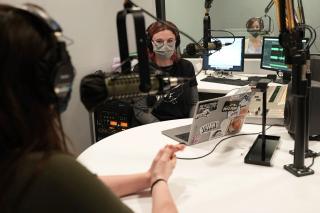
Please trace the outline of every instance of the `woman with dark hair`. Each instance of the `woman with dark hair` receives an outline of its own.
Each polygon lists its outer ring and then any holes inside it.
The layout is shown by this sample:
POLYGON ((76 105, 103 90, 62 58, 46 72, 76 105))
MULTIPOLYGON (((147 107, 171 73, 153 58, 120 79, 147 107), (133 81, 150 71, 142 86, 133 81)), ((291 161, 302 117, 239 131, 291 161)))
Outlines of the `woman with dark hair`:
MULTIPOLYGON (((149 55, 151 72, 157 73, 159 71, 166 76, 183 77, 193 79, 188 82, 173 89, 163 96, 157 99, 154 97, 153 99, 149 97, 140 99, 135 102, 134 107, 135 116, 141 124, 145 124, 160 121, 192 117, 195 106, 198 101, 198 93, 194 67, 191 62, 181 58, 177 50, 180 44, 180 37, 178 29, 173 23, 168 21, 164 22, 153 22, 147 29, 147 43, 149 55)), ((139 65, 138 64, 134 69, 137 73, 139 69, 139 65)))
POLYGON ((78 163, 72 155, 68 153, 65 136, 60 119, 60 114, 68 102, 73 78, 73 68, 67 51, 64 44, 59 36, 60 32, 57 23, 50 19, 42 8, 31 4, 25 5, 27 9, 21 9, 6 5, 0 4, 0 130, 0 212, 132 212, 120 201, 119 197, 147 189, 152 188, 153 212, 177 212, 176 208, 166 183, 176 164, 175 152, 184 149, 181 145, 168 145, 159 151, 148 171, 138 174, 115 176, 95 176, 78 163), (62 81, 68 74, 70 78, 68 82, 62 81), (39 14, 45 15, 48 20, 42 19, 39 14))

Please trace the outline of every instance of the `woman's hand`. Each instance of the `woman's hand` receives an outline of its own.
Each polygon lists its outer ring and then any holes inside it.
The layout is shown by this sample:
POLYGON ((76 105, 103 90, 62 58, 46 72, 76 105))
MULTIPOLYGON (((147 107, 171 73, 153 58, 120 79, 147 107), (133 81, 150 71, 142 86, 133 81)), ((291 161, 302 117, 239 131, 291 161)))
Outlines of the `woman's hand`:
POLYGON ((184 149, 185 146, 181 144, 177 144, 179 145, 167 145, 159 151, 155 158, 154 159, 150 168, 148 172, 150 176, 150 185, 155 181, 158 179, 163 179, 167 181, 176 165, 176 158, 175 153, 184 149))

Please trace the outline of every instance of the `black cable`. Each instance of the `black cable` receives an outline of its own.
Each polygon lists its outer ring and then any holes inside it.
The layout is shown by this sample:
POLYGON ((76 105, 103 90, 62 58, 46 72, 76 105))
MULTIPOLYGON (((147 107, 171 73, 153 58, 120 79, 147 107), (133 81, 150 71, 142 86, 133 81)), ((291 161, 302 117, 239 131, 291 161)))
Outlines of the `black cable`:
POLYGON ((235 36, 231 31, 223 30, 211 30, 211 32, 224 32, 232 35, 233 39, 233 42, 230 44, 229 44, 225 46, 232 45, 235 41, 235 36))
POLYGON ((310 35, 310 39, 307 44, 305 49, 308 49, 309 51, 310 48, 314 43, 316 39, 316 33, 315 29, 311 26, 306 24, 302 25, 301 25, 298 27, 305 29, 307 29, 308 30, 310 35))
POLYGON ((200 70, 194 75, 197 76, 203 71, 203 65, 200 70))
MULTIPOLYGON (((213 153, 214 151, 218 146, 219 145, 224 141, 231 138, 241 136, 256 135, 261 133, 263 132, 259 132, 257 133, 247 133, 232 135, 228 137, 222 139, 214 146, 210 152, 204 155, 197 157, 189 158, 177 157, 177 159, 184 160, 195 160, 203 158, 213 153)), ((272 126, 270 126, 265 130, 269 130, 272 126)))
POLYGON ((318 156, 313 156, 312 159, 312 163, 306 168, 310 169, 314 164, 315 158, 318 156))
POLYGON ((310 33, 310 37, 312 37, 312 40, 311 38, 309 39, 313 41, 309 42, 308 51, 314 44, 315 48, 319 51, 317 52, 320 52, 316 44, 317 35, 316 28, 311 27, 313 26, 307 25, 305 25, 303 26, 307 28, 310 33))
POLYGON ((197 42, 198 44, 203 41, 203 37, 197 42))
POLYGON ((311 158, 312 156, 312 162, 311 163, 307 168, 309 169, 314 165, 315 159, 316 158, 320 156, 320 153, 316 153, 312 154, 311 158))
POLYGON ((311 45, 310 44, 310 48, 314 43, 315 45, 316 37, 317 39, 317 34, 316 29, 311 26, 308 26, 312 29, 314 36, 313 34, 314 38, 314 39, 311 45))

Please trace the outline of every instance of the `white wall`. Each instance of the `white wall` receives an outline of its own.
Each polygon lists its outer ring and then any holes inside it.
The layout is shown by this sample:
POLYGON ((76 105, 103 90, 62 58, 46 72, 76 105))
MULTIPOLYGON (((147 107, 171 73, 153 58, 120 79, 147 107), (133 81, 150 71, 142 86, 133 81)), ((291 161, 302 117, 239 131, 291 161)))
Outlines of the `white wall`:
MULTIPOLYGON (((74 64, 76 68, 77 73, 73 87, 73 91, 71 101, 67 110, 62 116, 63 124, 67 134, 70 138, 73 144, 75 154, 78 154, 90 145, 89 115, 80 101, 79 94, 79 85, 81 78, 85 75, 100 69, 105 71, 109 71, 114 57, 119 55, 118 46, 116 22, 116 15, 123 7, 123 1, 115 0, 28 0, 27 2, 35 3, 45 8, 51 15, 54 19, 58 21, 63 28, 64 34, 73 39, 75 44, 68 47, 74 64)), ((139 0, 135 0, 136 4, 141 4, 146 9, 155 14, 155 6, 154 1, 139 0)), ((132 29, 132 17, 128 18, 128 35, 130 47, 135 47, 134 43, 135 39, 132 29)), ((0 3, 5 3, 18 5, 27 1, 23 0, 1 0, 0 3)), ((146 19, 148 25, 151 19, 146 19)))
MULTIPOLYGON (((204 7, 204 1, 194 0, 166 0, 166 19, 176 24, 178 28, 194 38, 197 42, 203 35, 203 17, 205 12, 204 7)), ((181 50, 183 50, 187 44, 193 42, 188 39, 181 34, 181 50)))

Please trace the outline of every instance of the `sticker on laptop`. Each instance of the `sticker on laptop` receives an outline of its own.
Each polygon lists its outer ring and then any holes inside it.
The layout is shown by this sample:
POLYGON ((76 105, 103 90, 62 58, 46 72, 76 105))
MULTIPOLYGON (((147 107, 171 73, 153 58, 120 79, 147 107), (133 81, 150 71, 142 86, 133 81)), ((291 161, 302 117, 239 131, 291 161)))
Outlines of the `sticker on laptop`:
POLYGON ((215 122, 211 122, 204 125, 200 127, 200 135, 201 135, 211 132, 215 130, 219 127, 219 123, 221 122, 218 121, 213 121, 215 122))
POLYGON ((217 129, 217 130, 211 132, 210 135, 209 140, 216 139, 214 138, 219 138, 223 136, 223 133, 221 129, 217 129))
POLYGON ((240 101, 226 101, 222 109, 222 112, 233 112, 237 110, 238 110, 239 105, 240 101))
POLYGON ((196 144, 198 144, 200 140, 201 136, 199 135, 194 135, 191 140, 191 145, 196 144))
POLYGON ((218 105, 218 101, 212 101, 214 102, 206 103, 199 105, 199 108, 195 117, 195 119, 206 118, 208 117, 211 112, 216 110, 218 105))

